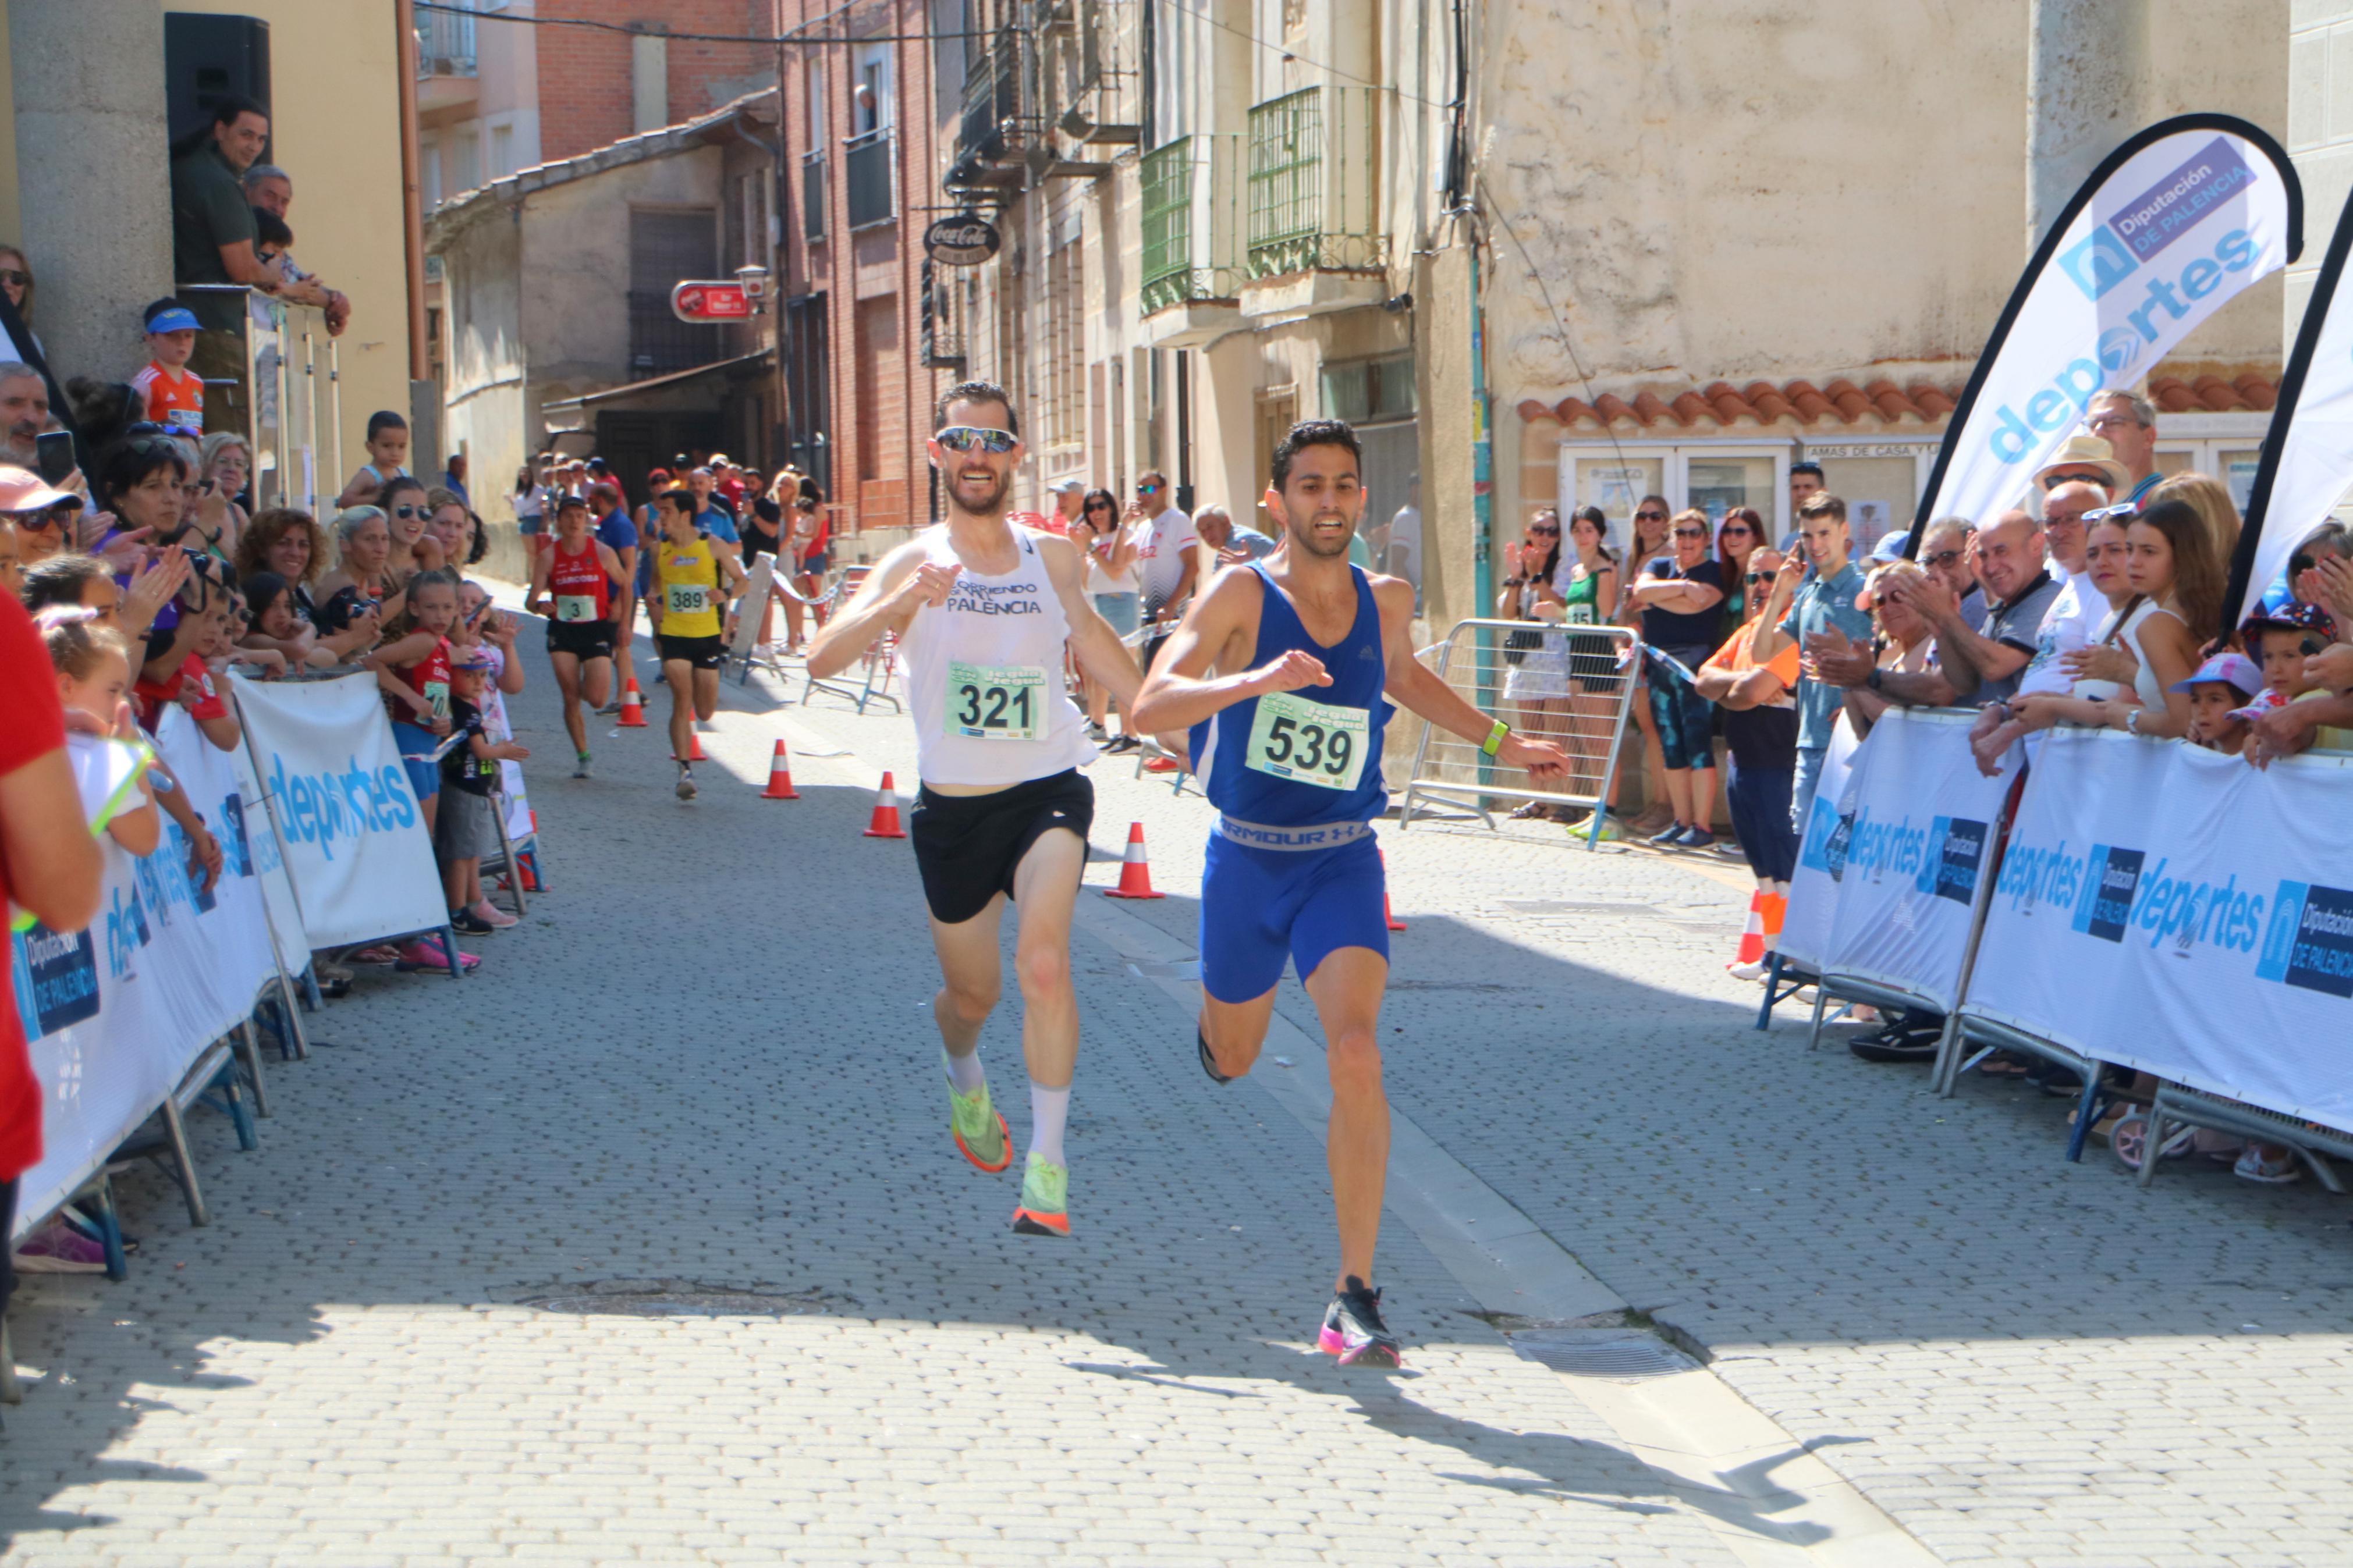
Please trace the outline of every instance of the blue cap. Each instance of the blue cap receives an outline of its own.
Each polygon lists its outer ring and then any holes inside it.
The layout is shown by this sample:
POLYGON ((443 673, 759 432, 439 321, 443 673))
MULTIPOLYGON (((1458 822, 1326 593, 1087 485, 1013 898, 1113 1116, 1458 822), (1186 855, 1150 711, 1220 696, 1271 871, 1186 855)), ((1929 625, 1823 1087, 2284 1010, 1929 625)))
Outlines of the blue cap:
POLYGON ((175 304, 147 316, 144 330, 150 333, 166 332, 183 330, 196 331, 200 325, 194 313, 184 306, 175 304))

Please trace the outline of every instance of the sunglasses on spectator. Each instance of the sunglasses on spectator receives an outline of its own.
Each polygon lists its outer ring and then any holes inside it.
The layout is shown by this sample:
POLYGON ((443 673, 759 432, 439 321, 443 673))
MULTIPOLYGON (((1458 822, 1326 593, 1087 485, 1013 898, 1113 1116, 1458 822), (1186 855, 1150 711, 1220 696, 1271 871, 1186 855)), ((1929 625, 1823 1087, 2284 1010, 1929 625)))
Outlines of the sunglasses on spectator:
POLYGON ((1724 536, 1753 537, 1753 531, 1744 524, 1731 524, 1720 530, 1724 536))
POLYGON ((14 268, 0 268, 0 284, 8 284, 21 287, 32 285, 33 280, 28 272, 14 268))
POLYGON ((1638 510, 1634 515, 1638 521, 1666 521, 1668 515, 1665 511, 1645 510, 1638 510))
POLYGON ((1161 487, 1155 484, 1139 484, 1136 488, 1138 495, 1150 495, 1157 493, 1161 487))
POLYGON ((1772 581, 1776 574, 1765 572, 1748 572, 1745 577, 1745 582, 1751 585, 1772 581))
POLYGON ((1673 531, 1674 537, 1681 539, 1690 539, 1705 540, 1708 534, 1704 529, 1686 528, 1678 528, 1673 531))
POLYGON ((1018 437, 1010 432, 997 428, 963 426, 953 426, 940 429, 934 437, 944 449, 962 453, 982 450, 994 454, 1008 453, 1018 443, 1018 437))
POLYGON ((1939 567, 1952 564, 1963 559, 1964 552, 1959 549, 1948 549, 1918 558, 1919 563, 1925 566, 1939 567))
MULTIPOLYGON (((2128 501, 2103 508, 2094 509, 2082 513, 2080 520, 2085 525, 2104 521, 2118 521, 2137 516, 2140 510, 2137 503, 2128 501)), ((2045 527, 2068 521, 2063 517, 2045 519, 2045 527)))
POLYGON ((2316 559, 2310 552, 2298 552, 2292 554, 2288 565, 2288 574, 2291 580, 2316 568, 2316 559))
POLYGON ((427 508, 412 504, 401 504, 391 509, 392 515, 406 519, 413 518, 423 518, 430 515, 427 508))
POLYGON ((54 529, 62 530, 65 520, 57 510, 12 514, 10 521, 17 529, 45 531, 54 529))
POLYGON ((1527 531, 1533 535, 1558 537, 1560 531, 1557 525, 1532 525, 1527 531))

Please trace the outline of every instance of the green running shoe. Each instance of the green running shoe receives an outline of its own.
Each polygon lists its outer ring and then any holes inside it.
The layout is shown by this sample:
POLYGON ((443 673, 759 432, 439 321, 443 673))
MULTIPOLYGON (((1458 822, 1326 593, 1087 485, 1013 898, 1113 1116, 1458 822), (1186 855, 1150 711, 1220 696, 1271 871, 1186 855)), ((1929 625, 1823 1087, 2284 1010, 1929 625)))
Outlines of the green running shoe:
POLYGON ((1011 1228, 1016 1234, 1068 1237, 1070 1233, 1067 1207, 1068 1167, 1050 1162, 1033 1149, 1029 1154, 1021 1197, 1012 1217, 1011 1228))
POLYGON ((1004 1171, 1010 1163, 1009 1132, 1001 1114, 994 1110, 987 1084, 969 1094, 958 1092, 951 1079, 948 1084, 951 1110, 951 1131, 957 1148, 971 1163, 982 1172, 994 1173, 1004 1171))

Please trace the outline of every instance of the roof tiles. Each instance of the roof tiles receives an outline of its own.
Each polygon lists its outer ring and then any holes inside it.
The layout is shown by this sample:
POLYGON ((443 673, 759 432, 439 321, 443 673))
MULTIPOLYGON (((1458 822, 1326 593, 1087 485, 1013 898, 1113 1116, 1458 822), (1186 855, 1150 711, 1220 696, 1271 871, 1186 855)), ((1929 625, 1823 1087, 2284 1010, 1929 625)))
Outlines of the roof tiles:
MULTIPOLYGON (((1819 384, 1800 377, 1779 384, 1757 379, 1741 386, 1721 380, 1668 395, 1643 390, 1630 400, 1606 391, 1588 402, 1572 395, 1549 405, 1534 397, 1521 401, 1517 410, 1525 421, 1552 420, 1567 426, 1609 426, 1626 420, 1641 428, 1679 430, 1730 427, 1743 424, 1771 426, 1791 419, 1809 427, 1824 422, 1876 428, 1938 425, 1951 413, 1960 390, 1920 380, 1903 386, 1884 377, 1860 384, 1842 377, 1819 384)), ((2147 394, 2162 413, 2270 411, 2277 400, 2274 380, 2253 372, 2230 380, 2211 372, 2191 379, 2162 374, 2150 379, 2147 394)))

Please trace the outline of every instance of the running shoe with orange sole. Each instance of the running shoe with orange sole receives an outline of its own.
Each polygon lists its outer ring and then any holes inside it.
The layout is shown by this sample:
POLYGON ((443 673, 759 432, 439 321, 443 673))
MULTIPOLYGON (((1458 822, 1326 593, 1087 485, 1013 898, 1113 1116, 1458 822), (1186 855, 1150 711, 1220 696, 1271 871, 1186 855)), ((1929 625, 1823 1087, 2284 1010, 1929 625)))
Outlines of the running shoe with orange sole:
POLYGON ((1068 1166, 1050 1162, 1034 1149, 1029 1154, 1021 1196, 1012 1218, 1011 1227, 1015 1234, 1068 1238, 1070 1232, 1067 1206, 1068 1166))
POLYGON ((1011 1162, 1009 1132, 1002 1115, 994 1110, 987 1083, 969 1094, 958 1092, 951 1080, 948 1085, 951 1111, 951 1132, 958 1151, 978 1170, 991 1173, 1004 1171, 1011 1162))

